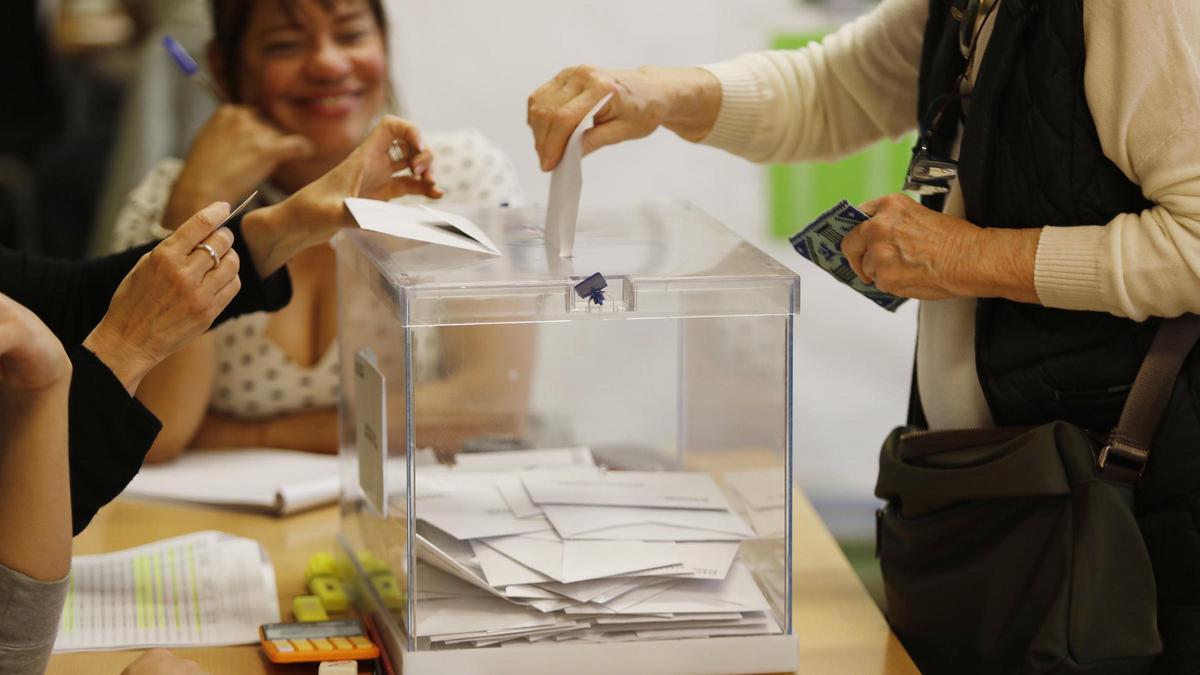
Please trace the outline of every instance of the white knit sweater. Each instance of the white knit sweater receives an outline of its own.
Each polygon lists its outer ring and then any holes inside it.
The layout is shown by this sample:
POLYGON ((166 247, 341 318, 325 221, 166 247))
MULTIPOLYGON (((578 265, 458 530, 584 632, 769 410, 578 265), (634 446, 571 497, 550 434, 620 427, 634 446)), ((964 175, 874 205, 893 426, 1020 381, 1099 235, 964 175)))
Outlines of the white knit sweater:
MULTIPOLYGON (((1035 267, 1035 288, 1043 305, 1067 309, 1103 311, 1137 320, 1200 311, 1200 47, 1200 3, 1195 0, 1088 0, 1084 3, 1085 91, 1104 152, 1154 205, 1143 212, 1120 214, 1109 222, 1042 228, 1035 267)), ((758 162, 821 160, 842 156, 884 137, 898 138, 916 127, 919 59, 929 0, 884 0, 877 9, 853 21, 823 41, 798 50, 753 53, 707 67, 722 82, 723 100, 719 118, 704 142, 758 162)), ((923 304, 918 347, 922 402, 932 427, 985 425, 990 422, 973 367, 973 302, 955 300, 923 304)), ((947 209, 961 215, 961 199, 951 198, 947 209)))

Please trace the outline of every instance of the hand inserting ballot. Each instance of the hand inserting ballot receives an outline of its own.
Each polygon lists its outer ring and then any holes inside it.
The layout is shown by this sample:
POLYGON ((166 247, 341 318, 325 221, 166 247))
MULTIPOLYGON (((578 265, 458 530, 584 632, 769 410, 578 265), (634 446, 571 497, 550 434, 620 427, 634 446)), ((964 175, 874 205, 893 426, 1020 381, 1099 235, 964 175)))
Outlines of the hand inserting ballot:
POLYGON ((607 95, 612 94, 612 99, 594 116, 595 126, 584 133, 581 140, 584 155, 605 146, 647 136, 662 125, 688 140, 697 141, 704 137, 716 119, 721 99, 720 84, 712 74, 700 68, 667 68, 645 67, 635 70, 610 70, 585 65, 566 69, 535 91, 528 99, 527 121, 532 130, 541 168, 546 171, 554 169, 562 157, 570 135, 593 107, 607 95))

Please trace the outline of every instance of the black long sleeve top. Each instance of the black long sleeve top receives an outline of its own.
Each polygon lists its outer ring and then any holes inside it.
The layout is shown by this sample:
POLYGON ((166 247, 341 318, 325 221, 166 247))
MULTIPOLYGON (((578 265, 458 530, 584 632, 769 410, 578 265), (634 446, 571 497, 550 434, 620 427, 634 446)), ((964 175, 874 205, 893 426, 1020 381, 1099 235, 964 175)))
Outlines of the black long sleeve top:
MULTIPOLYGON (((158 243, 151 243, 99 259, 81 262, 46 259, 0 247, 0 291, 36 314, 65 345, 73 366, 68 408, 69 459, 74 533, 82 531, 99 509, 118 495, 139 471, 143 461, 162 425, 155 416, 125 390, 118 378, 81 343, 103 317, 118 285, 142 256, 158 243)), ((291 300, 291 282, 285 269, 261 280, 242 238, 239 218, 229 225, 235 236, 234 248, 240 257, 241 291, 213 324, 247 313, 280 309, 291 300)))

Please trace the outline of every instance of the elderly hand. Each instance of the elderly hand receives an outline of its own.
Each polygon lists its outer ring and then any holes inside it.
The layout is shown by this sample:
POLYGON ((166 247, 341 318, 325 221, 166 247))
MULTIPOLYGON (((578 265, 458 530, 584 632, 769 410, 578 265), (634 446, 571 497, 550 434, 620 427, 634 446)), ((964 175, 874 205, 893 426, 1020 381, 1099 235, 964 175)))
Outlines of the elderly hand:
POLYGON ((152 649, 142 655, 122 671, 121 675, 207 675, 194 661, 178 658, 165 649, 152 649))
POLYGON ((559 163, 571 134, 591 109, 608 93, 614 95, 595 116, 595 126, 583 133, 581 144, 585 155, 601 147, 647 136, 662 125, 694 143, 705 137, 715 122, 721 103, 721 84, 710 72, 699 68, 666 68, 644 67, 637 70, 608 70, 590 66, 577 66, 562 71, 530 96, 527 105, 527 121, 532 130, 541 168, 549 172, 559 163))
POLYGON ((302 134, 285 134, 259 117, 251 107, 226 104, 221 106, 199 131, 192 143, 183 169, 173 189, 162 220, 166 226, 173 227, 203 207, 215 201, 239 202, 268 178, 280 164, 308 157, 314 152, 314 144, 302 134))
POLYGON ((271 274, 304 248, 326 242, 342 227, 352 227, 356 224, 344 205, 345 198, 360 197, 387 200, 406 195, 421 195, 434 199, 443 196, 433 177, 433 155, 423 146, 417 127, 396 116, 385 116, 359 147, 334 169, 278 204, 252 211, 242 220, 242 230, 254 259, 255 269, 263 276, 271 274), (400 144, 404 159, 398 163, 392 160, 388 151, 394 140, 400 144), (395 175, 406 167, 411 174, 395 175))
POLYGON ((860 208, 871 218, 854 229, 843 241, 842 249, 851 267, 860 278, 893 295, 928 300, 962 297, 1004 297, 1023 302, 1038 303, 1034 282, 1034 266, 1040 229, 1020 229, 980 228, 962 219, 927 209, 904 194, 897 193, 868 202, 860 208))
POLYGON ((240 290, 239 258, 232 249, 233 235, 226 227, 217 228, 229 213, 229 204, 216 203, 197 213, 175 232, 142 257, 117 288, 105 316, 83 343, 122 381, 132 395, 146 372, 209 328, 213 321, 240 290), (212 247, 212 255, 201 244, 212 247))
POLYGON ((29 391, 41 391, 68 380, 71 372, 70 362, 61 343, 45 325, 31 311, 0 293, 0 388, 29 391))

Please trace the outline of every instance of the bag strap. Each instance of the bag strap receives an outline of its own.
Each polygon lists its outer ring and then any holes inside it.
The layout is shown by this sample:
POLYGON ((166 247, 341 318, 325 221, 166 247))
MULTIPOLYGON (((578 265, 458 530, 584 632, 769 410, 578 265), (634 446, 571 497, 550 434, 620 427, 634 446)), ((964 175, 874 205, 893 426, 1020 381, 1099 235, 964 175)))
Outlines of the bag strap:
POLYGON ((1139 477, 1148 459, 1150 446, 1170 400, 1178 374, 1185 360, 1200 337, 1200 315, 1189 314, 1163 321, 1156 334, 1149 351, 1139 370, 1123 409, 1117 426, 1111 431, 1107 444, 1099 451, 1098 464, 1103 475, 1124 479, 1139 477))

